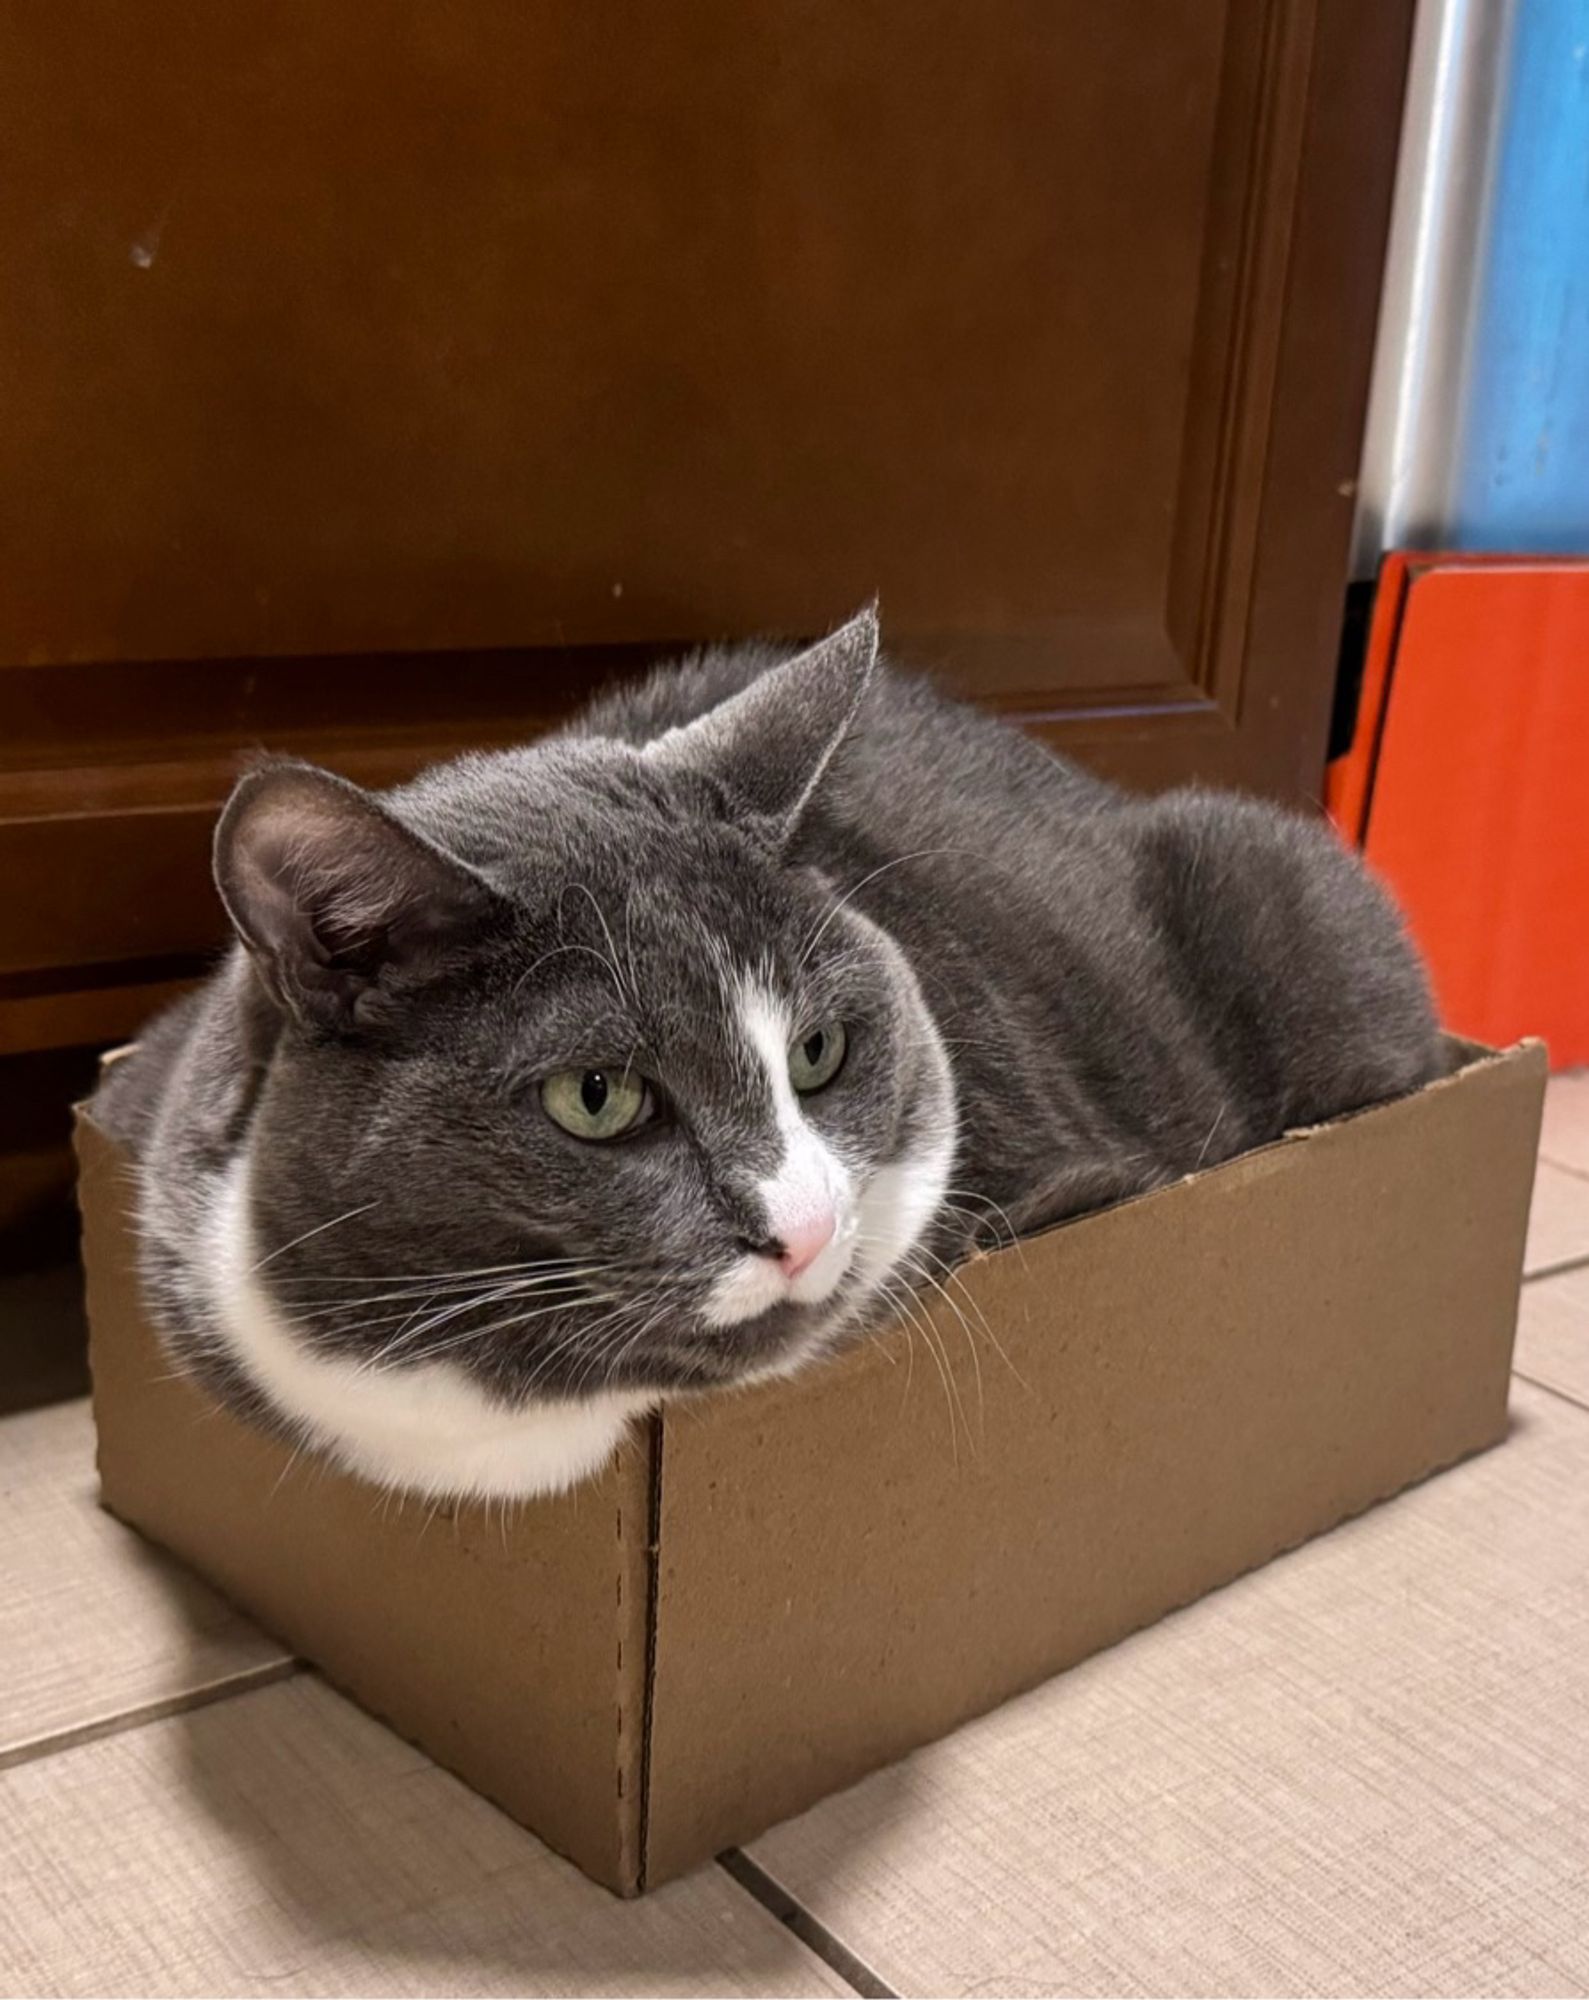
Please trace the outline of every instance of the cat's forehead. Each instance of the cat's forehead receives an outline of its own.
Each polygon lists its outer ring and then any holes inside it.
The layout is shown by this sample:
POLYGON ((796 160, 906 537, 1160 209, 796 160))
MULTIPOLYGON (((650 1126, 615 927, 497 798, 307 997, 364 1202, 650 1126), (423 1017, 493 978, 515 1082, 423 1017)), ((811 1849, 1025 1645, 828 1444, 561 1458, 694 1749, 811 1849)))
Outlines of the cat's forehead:
POLYGON ((724 831, 692 827, 661 834, 643 827, 615 830, 606 844, 585 848, 576 843, 526 867, 515 888, 529 934, 542 939, 606 943, 610 936, 648 964, 680 963, 706 971, 728 958, 737 962, 780 950, 804 922, 811 890, 724 831))
POLYGON ((519 998, 560 992, 578 1006, 619 990, 662 1015, 730 1007, 752 973, 770 979, 794 998, 803 987, 802 949, 833 900, 828 886, 805 869, 790 869, 686 785, 670 782, 634 749, 612 741, 571 739, 453 766, 444 789, 413 788, 405 801, 420 827, 481 870, 521 913, 520 947, 513 970, 519 998))
POLYGON ((746 894, 769 868, 738 830, 707 810, 691 788, 671 782, 628 745, 596 739, 538 744, 513 753, 462 761, 445 772, 443 783, 414 786, 403 799, 411 818, 450 850, 487 873, 495 885, 533 912, 559 906, 569 888, 601 884, 607 895, 649 885, 653 902, 678 883, 696 883, 703 894, 746 894))
POLYGON ((667 893, 655 882, 610 885, 581 881, 564 886, 546 920, 526 929, 514 984, 519 997, 533 1006, 557 994, 562 1014, 630 1025, 649 1032, 693 1024, 738 1010, 747 988, 773 993, 793 1008, 825 983, 826 960, 801 958, 811 925, 801 912, 747 909, 741 901, 667 893))
POLYGON ((840 987, 854 989, 858 972, 854 952, 839 949, 839 930, 817 938, 831 898, 786 899, 753 882, 749 886, 689 876, 576 874, 565 877, 540 919, 527 925, 512 973, 514 1025, 538 1042, 549 1034, 573 1046, 738 1057, 747 1046, 748 995, 793 1021, 838 1000, 840 987), (835 958, 842 959, 843 980, 835 980, 835 958))

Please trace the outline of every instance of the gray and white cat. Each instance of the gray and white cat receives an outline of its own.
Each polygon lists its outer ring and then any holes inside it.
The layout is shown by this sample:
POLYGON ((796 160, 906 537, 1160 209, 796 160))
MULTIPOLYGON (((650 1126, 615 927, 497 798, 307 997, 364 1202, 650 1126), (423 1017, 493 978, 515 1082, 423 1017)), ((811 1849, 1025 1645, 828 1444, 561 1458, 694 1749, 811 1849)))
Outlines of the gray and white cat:
POLYGON ((880 665, 869 612, 801 655, 759 646, 709 653, 610 696, 561 733, 526 749, 462 757, 380 796, 302 763, 274 763, 242 778, 217 827, 216 877, 240 943, 203 991, 162 1018, 101 1088, 96 1114, 137 1152, 145 1286, 175 1359, 226 1405, 380 1483, 436 1494, 520 1495, 564 1486, 602 1464, 634 1416, 669 1394, 785 1373, 865 1332, 910 1288, 984 1244, 1161 1184, 1303 1124, 1415 1089, 1444 1066, 1422 973, 1389 902, 1325 828, 1252 801, 1190 789, 1147 800, 1115 792, 999 722, 880 665))

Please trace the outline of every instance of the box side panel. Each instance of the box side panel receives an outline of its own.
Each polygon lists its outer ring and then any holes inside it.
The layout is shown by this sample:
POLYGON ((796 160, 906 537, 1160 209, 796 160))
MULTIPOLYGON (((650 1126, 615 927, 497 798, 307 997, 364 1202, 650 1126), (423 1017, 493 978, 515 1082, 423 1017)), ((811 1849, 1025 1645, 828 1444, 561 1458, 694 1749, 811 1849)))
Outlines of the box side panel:
POLYGON ((130 1221, 131 1181, 124 1154, 84 1116, 78 1130, 95 1409, 103 1499, 117 1515, 182 1558, 357 1700, 608 1886, 632 1894, 636 1884, 647 1600, 648 1452, 643 1440, 601 1479, 566 1497, 501 1511, 392 1502, 370 1487, 303 1459, 236 1422, 178 1378, 141 1311, 130 1221))
POLYGON ((892 1336, 811 1379, 671 1416, 665 1423, 647 1880, 655 1882, 755 1832, 1504 1433, 1508 1376, 1545 1061, 1539 1047, 1483 1063, 1411 1099, 1309 1134, 965 1269, 964 1327, 941 1302, 934 1316, 949 1393, 923 1336, 892 1336))

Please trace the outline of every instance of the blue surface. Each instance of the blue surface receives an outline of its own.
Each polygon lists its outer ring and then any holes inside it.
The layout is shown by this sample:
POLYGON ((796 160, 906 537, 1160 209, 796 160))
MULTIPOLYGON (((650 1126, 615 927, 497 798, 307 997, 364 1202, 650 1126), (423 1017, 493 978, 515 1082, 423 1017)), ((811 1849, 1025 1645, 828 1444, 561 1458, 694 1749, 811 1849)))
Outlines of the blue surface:
POLYGON ((1589 0, 1519 0, 1509 62, 1496 175, 1482 264, 1452 509, 1453 547, 1589 553, 1589 0))

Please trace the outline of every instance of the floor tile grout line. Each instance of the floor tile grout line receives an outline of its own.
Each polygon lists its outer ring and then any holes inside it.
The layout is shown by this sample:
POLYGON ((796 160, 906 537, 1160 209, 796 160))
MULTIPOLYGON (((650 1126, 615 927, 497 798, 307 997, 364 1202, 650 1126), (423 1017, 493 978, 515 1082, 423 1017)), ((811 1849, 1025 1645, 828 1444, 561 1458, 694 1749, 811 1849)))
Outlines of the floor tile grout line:
POLYGON ((780 1882, 757 1864, 743 1849, 731 1848, 716 1856, 717 1865, 864 2000, 901 2000, 901 1996, 788 1892, 780 1882))
MULTIPOLYGON (((1523 1281, 1525 1285, 1566 1273, 1580 1268, 1589 1263, 1589 1250, 1524 1273, 1523 1281)), ((1586 1181, 1586 1190, 1589 1190, 1589 1181, 1586 1181)))
POLYGON ((290 1658, 267 1662, 206 1686, 135 1706, 115 1715, 103 1717, 0 1750, 0 1776, 10 1770, 219 1703, 290 1678, 304 1671, 303 1662, 290 1658))
POLYGON ((1581 1181, 1589 1182, 1589 1169, 1566 1161, 1549 1154, 1541 1149, 1537 1156, 1538 1163, 1547 1165, 1566 1173, 1581 1181))
POLYGON ((1564 1403, 1583 1414, 1589 1414, 1589 1403, 1575 1395, 1514 1366, 1511 1372, 1514 1379, 1520 1380, 1564 1403))

